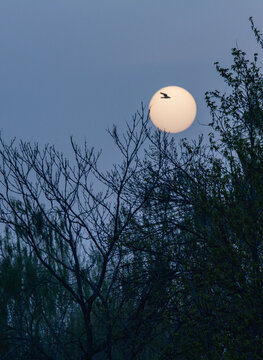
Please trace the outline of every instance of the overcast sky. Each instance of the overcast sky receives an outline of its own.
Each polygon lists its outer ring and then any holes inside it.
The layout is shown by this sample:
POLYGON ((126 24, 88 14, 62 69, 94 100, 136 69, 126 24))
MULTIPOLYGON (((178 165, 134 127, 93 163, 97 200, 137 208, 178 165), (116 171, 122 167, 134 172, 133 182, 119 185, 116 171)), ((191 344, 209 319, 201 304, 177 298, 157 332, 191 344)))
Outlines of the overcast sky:
POLYGON ((113 145, 105 130, 115 124, 123 131, 125 122, 130 120, 142 102, 147 105, 153 94, 163 86, 174 85, 183 87, 192 93, 196 100, 198 109, 197 119, 190 129, 180 134, 170 135, 179 138, 185 136, 191 138, 204 131, 200 123, 209 123, 209 113, 205 106, 204 91, 223 88, 212 62, 219 60, 223 64, 230 64, 230 49, 236 45, 250 53, 257 50, 248 19, 252 15, 257 26, 263 31, 263 0, 80 0, 0 0, 0 127, 6 139, 15 136, 25 140, 56 144, 59 149, 65 152, 69 151, 69 138, 72 134, 76 140, 81 143, 86 139, 88 143, 104 150, 106 162, 114 158, 113 145))

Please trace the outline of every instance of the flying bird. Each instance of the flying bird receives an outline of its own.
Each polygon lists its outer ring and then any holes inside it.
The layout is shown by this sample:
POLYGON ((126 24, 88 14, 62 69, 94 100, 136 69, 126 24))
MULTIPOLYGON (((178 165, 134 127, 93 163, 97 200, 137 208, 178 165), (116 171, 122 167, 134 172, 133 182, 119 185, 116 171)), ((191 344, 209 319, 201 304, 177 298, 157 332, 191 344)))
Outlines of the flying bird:
POLYGON ((161 92, 159 93, 163 95, 161 98, 166 98, 164 99, 172 98, 165 93, 161 92))

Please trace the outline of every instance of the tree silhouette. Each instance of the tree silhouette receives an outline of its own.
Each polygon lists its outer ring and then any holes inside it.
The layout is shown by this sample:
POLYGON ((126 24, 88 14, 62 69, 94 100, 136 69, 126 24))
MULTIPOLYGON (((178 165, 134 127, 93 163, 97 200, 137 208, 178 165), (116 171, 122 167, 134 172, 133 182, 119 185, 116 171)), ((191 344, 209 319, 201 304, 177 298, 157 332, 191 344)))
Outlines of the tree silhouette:
MULTIPOLYGON (((229 93, 222 94, 218 91, 206 92, 206 100, 211 112, 211 132, 207 138, 200 136, 198 141, 181 140, 179 144, 169 135, 160 131, 150 132, 144 107, 135 117, 122 138, 114 126, 111 135, 122 155, 123 163, 114 165, 110 171, 102 172, 98 164, 99 155, 85 145, 83 150, 72 141, 74 163, 69 161, 51 145, 41 150, 36 144, 0 141, 0 222, 6 226, 6 232, 1 239, 0 276, 1 302, 0 335, 2 359, 124 359, 259 359, 263 358, 263 286, 262 264, 263 238, 262 220, 263 208, 263 79, 257 53, 250 61, 242 50, 233 48, 233 64, 229 70, 216 63, 216 70, 228 85, 229 93)), ((250 18, 253 33, 259 45, 263 47, 262 36, 250 18)))

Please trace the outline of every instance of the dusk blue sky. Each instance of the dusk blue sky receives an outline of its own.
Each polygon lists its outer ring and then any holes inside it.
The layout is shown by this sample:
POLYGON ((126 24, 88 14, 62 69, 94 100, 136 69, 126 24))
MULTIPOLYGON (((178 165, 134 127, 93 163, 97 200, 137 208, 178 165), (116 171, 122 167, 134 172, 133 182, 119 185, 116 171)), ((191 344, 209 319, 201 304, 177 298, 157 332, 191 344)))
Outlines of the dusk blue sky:
POLYGON ((66 153, 70 150, 69 138, 71 134, 80 145, 86 139, 89 144, 104 150, 106 162, 114 160, 113 143, 105 131, 115 123, 122 132, 125 122, 129 121, 142 102, 147 105, 153 94, 160 88, 170 85, 184 86, 196 99, 198 111, 195 123, 185 132, 170 136, 192 138, 206 130, 199 123, 209 123, 209 113, 205 106, 204 97, 205 90, 226 89, 215 70, 213 63, 218 60, 223 64, 229 65, 231 48, 237 45, 249 53, 258 50, 250 28, 248 17, 252 15, 257 26, 263 31, 263 0, 95 0, 0 0, 0 125, 4 138, 8 139, 15 136, 24 140, 55 144, 61 150, 66 153))

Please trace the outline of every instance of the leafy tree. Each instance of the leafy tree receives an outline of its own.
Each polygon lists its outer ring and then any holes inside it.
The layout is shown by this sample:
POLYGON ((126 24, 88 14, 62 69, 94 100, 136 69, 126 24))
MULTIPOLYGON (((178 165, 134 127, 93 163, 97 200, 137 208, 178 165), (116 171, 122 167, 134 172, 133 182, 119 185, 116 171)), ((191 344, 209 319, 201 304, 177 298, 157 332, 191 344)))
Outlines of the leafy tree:
MULTIPOLYGON (((221 95, 217 90, 206 94, 206 99, 212 115, 211 132, 206 143, 201 136, 198 142, 190 142, 183 138, 180 147, 165 134, 158 133, 152 139, 152 150, 149 155, 148 174, 142 176, 142 183, 151 181, 155 176, 155 167, 161 162, 162 166, 158 184, 147 203, 147 209, 143 208, 131 227, 130 238, 127 247, 146 252, 156 266, 163 258, 165 265, 157 274, 170 281, 160 293, 163 302, 168 296, 170 300, 163 315, 165 320, 172 319, 171 324, 166 333, 169 340, 167 346, 159 345, 160 358, 197 359, 262 359, 263 327, 262 318, 262 226, 263 190, 262 186, 263 164, 262 159, 263 79, 256 53, 251 61, 242 50, 233 48, 233 64, 229 70, 216 63, 216 68, 230 88, 230 93, 221 95)), ((251 20, 258 42, 262 46, 261 36, 251 20)))

